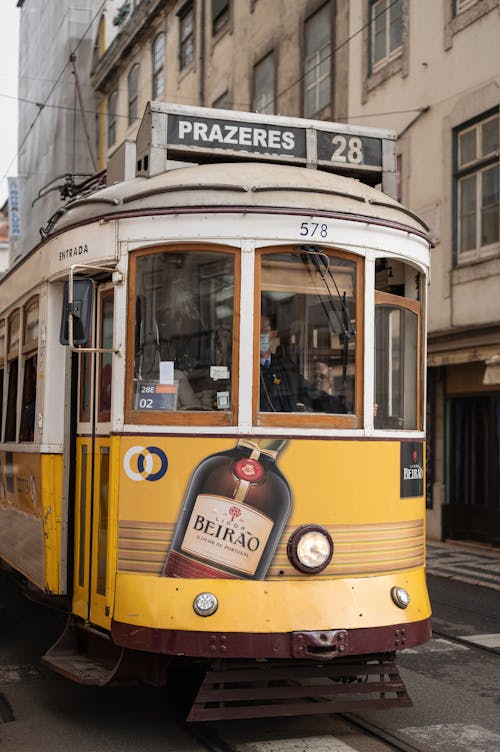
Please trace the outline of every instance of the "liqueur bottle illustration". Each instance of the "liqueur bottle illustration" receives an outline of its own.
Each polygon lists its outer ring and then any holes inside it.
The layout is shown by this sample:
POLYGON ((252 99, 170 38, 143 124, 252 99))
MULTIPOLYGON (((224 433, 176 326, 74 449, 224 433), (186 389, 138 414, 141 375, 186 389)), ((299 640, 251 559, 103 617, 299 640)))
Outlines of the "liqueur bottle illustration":
POLYGON ((291 495, 289 485, 275 463, 278 452, 287 444, 285 440, 265 439, 250 440, 241 439, 233 449, 213 454, 202 461, 195 470, 187 491, 172 543, 163 572, 163 576, 187 578, 231 578, 264 579, 266 575, 291 511, 291 495))

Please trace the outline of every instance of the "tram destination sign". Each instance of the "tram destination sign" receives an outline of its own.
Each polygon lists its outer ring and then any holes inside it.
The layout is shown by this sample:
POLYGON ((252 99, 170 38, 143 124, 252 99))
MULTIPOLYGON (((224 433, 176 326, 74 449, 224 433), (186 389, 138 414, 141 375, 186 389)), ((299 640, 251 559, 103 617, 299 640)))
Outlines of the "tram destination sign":
POLYGON ((342 124, 293 118, 174 105, 157 102, 149 102, 137 135, 137 176, 151 176, 167 169, 166 160, 214 161, 218 159, 245 159, 272 161, 320 168, 353 175, 362 179, 365 172, 369 183, 380 182, 380 176, 389 173, 395 174, 395 134, 382 129, 350 126, 342 124))
POLYGON ((306 140, 305 131, 298 128, 268 125, 257 123, 246 123, 238 121, 217 120, 213 118, 193 117, 178 115, 170 115, 168 119, 168 144, 174 146, 195 147, 212 151, 219 149, 230 152, 250 152, 260 155, 270 155, 299 158, 306 160, 306 140))
MULTIPOLYGON (((228 153, 238 154, 243 152, 259 157, 266 156, 307 163, 308 159, 307 128, 303 127, 283 126, 272 123, 259 123, 170 114, 168 118, 167 131, 168 147, 186 147, 189 151, 200 150, 214 152, 221 150, 228 153)), ((382 168, 382 139, 323 130, 315 128, 310 129, 312 137, 317 139, 317 160, 322 163, 328 163, 332 165, 353 167, 358 166, 382 168)))

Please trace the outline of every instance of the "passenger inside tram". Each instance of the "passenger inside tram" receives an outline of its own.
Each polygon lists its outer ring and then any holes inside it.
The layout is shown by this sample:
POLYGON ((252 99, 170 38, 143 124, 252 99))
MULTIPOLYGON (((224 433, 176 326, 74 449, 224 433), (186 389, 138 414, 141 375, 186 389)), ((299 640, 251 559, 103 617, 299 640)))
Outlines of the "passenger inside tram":
POLYGON ((355 264, 350 260, 307 248, 288 252, 263 254, 261 272, 260 383, 260 412, 275 412, 345 414, 353 411, 356 342, 355 333, 356 300, 355 289, 355 264))
POLYGON ((318 412, 334 414, 345 414, 351 410, 342 395, 334 395, 333 390, 333 371, 327 364, 318 361, 313 364, 311 382, 301 373, 296 363, 287 356, 285 347, 281 346, 278 331, 274 328, 270 317, 264 314, 261 318, 260 349, 260 410, 266 412, 318 412))

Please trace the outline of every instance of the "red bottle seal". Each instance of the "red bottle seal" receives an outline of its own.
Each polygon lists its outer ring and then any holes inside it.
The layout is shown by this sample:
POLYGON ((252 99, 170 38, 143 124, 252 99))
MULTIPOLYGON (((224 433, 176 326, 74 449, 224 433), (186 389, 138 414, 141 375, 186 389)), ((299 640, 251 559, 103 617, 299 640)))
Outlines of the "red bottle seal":
POLYGON ((237 461, 234 466, 234 473, 239 479, 256 483, 260 481, 264 478, 265 472, 263 466, 258 461, 248 458, 242 458, 237 461))

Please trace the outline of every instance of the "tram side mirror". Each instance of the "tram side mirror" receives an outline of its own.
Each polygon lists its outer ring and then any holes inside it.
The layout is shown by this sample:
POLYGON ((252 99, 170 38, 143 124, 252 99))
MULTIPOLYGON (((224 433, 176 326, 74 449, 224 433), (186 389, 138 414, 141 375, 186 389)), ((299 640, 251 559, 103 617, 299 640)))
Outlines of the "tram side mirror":
POLYGON ((84 345, 88 344, 91 336, 91 329, 92 307, 94 284, 92 279, 88 278, 73 279, 73 285, 72 304, 69 303, 69 281, 66 281, 64 285, 60 335, 60 343, 63 345, 69 345, 69 317, 72 316, 73 322, 73 345, 84 345))

